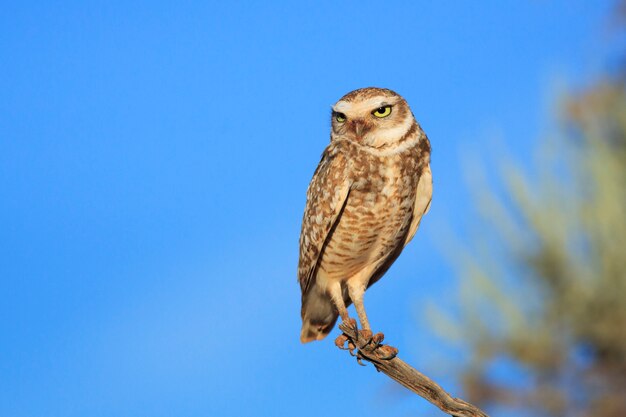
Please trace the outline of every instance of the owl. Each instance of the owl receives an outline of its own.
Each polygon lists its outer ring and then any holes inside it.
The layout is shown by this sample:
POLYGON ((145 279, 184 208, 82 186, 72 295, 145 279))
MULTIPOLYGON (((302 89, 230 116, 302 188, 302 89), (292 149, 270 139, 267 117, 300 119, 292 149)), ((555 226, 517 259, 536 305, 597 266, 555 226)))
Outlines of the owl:
POLYGON ((333 328, 339 315, 343 321, 350 320, 346 307, 353 303, 363 330, 371 331, 363 301, 365 291, 383 276, 415 234, 423 215, 429 210, 432 196, 432 178, 430 166, 430 143, 403 97, 388 89, 370 87, 356 90, 345 95, 332 107, 330 143, 324 151, 307 191, 307 199, 301 228, 298 274, 302 295, 301 317, 302 325, 300 340, 304 343, 324 339, 333 328))

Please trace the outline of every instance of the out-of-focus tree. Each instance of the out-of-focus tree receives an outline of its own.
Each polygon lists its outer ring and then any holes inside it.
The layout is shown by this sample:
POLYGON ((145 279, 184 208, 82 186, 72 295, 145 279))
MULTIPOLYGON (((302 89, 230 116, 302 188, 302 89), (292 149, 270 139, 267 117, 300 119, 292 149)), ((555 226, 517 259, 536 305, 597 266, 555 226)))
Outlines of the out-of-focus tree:
POLYGON ((626 417, 626 76, 623 68, 565 99, 561 106, 563 116, 556 137, 542 142, 539 146, 537 163, 533 169, 523 169, 507 160, 499 169, 502 186, 497 189, 483 181, 475 188, 477 205, 481 218, 479 233, 472 237, 472 247, 455 252, 461 285, 458 314, 453 317, 435 311, 435 327, 457 340, 466 349, 467 355, 460 380, 467 400, 491 410, 510 411, 512 415, 626 417), (493 369, 505 369, 500 374, 493 369))

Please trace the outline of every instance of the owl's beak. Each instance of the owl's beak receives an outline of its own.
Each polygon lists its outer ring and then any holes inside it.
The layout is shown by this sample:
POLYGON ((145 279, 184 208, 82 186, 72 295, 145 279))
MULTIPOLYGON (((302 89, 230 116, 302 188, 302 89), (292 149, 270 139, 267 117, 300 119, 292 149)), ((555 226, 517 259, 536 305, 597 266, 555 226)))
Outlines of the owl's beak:
POLYGON ((362 136, 364 128, 364 124, 362 122, 358 122, 356 123, 355 124, 355 130, 356 136, 360 138, 362 136))
POLYGON ((356 119, 351 121, 351 127, 355 134, 358 139, 362 138, 363 134, 367 132, 368 128, 364 120, 360 119, 356 119))

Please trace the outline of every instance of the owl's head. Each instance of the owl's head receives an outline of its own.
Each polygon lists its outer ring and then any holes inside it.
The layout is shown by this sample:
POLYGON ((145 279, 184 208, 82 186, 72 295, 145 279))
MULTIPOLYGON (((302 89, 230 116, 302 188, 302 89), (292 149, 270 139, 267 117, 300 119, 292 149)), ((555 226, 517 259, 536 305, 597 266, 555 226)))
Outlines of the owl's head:
POLYGON ((414 129, 415 119, 406 101, 398 94, 391 90, 381 88, 369 87, 352 91, 344 96, 332 107, 331 126, 331 140, 346 139, 356 142, 362 145, 378 148, 388 146, 400 141, 414 129))

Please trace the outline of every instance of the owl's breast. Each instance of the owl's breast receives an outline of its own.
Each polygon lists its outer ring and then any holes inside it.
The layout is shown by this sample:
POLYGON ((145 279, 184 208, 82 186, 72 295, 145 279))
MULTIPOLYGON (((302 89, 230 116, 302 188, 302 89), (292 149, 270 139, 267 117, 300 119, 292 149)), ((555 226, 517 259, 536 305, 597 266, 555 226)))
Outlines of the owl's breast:
POLYGON ((320 260, 320 272, 332 279, 346 280, 364 268, 386 257, 399 246, 403 244, 410 225, 415 196, 417 178, 414 172, 409 172, 400 166, 391 164, 380 166, 364 175, 359 175, 352 188, 342 214, 325 247, 320 260))

